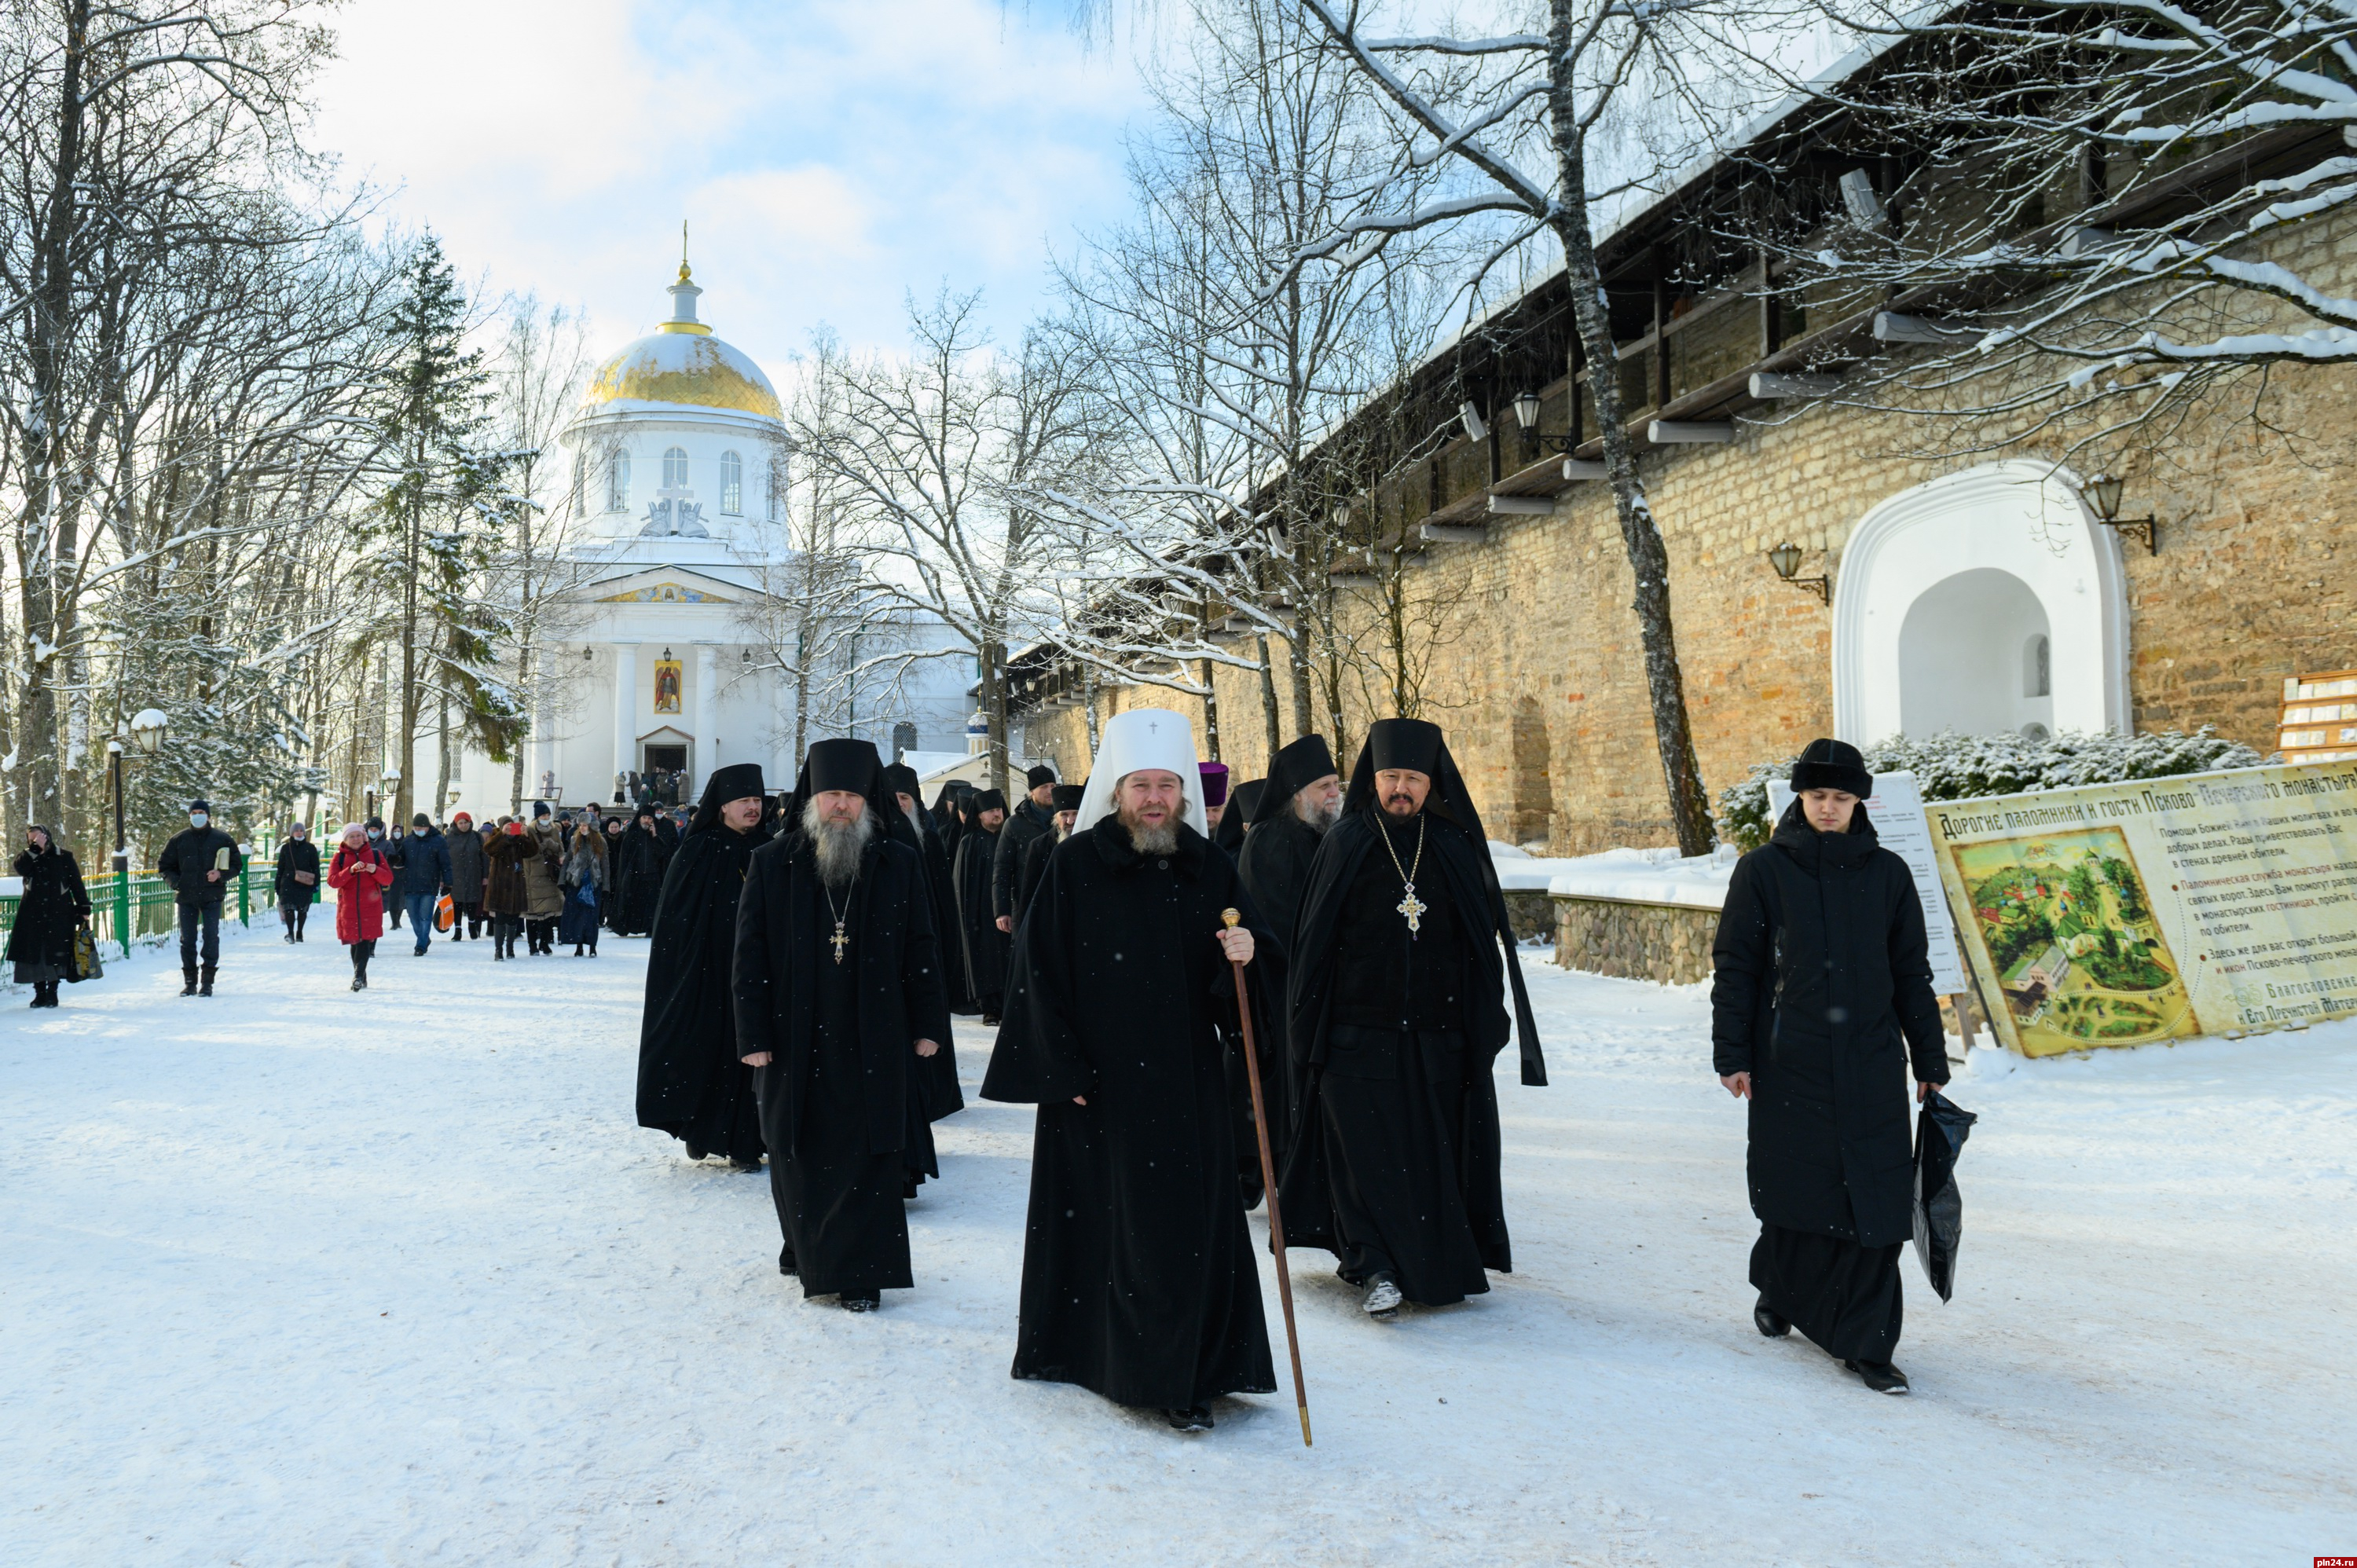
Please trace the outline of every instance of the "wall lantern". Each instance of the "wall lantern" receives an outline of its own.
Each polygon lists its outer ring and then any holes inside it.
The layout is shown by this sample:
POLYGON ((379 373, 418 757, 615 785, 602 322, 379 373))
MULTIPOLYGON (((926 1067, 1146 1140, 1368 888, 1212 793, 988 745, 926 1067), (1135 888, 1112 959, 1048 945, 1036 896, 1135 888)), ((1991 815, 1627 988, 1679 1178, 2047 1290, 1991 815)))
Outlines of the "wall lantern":
POLYGON ((1826 606, 1830 606, 1831 580, 1829 575, 1822 575, 1803 577, 1796 575, 1803 555, 1802 548, 1788 540, 1769 550, 1767 555, 1777 576, 1782 581, 1806 591, 1815 593, 1826 606))
POLYGON ((1519 425, 1525 432, 1534 429, 1540 420, 1541 400, 1537 392, 1525 391, 1513 399, 1512 408, 1519 425))
POLYGON ((2096 513, 2098 521, 2119 532, 2139 534, 2150 553, 2157 554, 2157 516, 2148 513, 2141 518, 2121 519, 2117 514, 2123 498, 2124 479, 2107 475, 2098 475, 2083 487, 2083 492, 2096 513))

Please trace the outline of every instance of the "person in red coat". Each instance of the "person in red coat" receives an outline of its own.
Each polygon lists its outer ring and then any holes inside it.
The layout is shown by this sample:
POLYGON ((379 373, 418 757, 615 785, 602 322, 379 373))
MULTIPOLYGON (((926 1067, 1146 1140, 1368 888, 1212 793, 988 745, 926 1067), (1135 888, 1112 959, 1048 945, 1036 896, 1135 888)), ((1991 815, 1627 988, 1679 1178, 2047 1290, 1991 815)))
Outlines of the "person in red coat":
POLYGON ((393 880, 394 871, 382 849, 369 843, 364 827, 357 822, 345 825, 326 879, 337 894, 336 929, 339 940, 350 946, 353 968, 352 991, 366 990, 368 964, 384 928, 385 892, 393 880))

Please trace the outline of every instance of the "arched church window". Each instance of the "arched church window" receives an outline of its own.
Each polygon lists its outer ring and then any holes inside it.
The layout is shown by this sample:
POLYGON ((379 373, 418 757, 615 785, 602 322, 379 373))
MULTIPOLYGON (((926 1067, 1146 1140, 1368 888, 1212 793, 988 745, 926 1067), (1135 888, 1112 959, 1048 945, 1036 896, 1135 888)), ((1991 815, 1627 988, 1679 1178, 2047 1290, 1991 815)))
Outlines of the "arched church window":
POLYGON ((2023 696, 2031 698, 2050 696, 2052 692, 2050 639, 2043 633, 2030 636, 2025 643, 2023 657, 2023 696))
POLYGON ((607 508, 609 511, 627 511, 630 506, 630 466, 629 453, 617 450, 609 460, 607 508))
POLYGON ((742 462, 738 454, 733 450, 723 452, 719 461, 720 485, 720 511, 726 515, 742 515, 742 462))
POLYGON ((662 461, 663 487, 668 489, 685 489, 688 485, 688 457, 683 448, 674 446, 664 451, 662 461))

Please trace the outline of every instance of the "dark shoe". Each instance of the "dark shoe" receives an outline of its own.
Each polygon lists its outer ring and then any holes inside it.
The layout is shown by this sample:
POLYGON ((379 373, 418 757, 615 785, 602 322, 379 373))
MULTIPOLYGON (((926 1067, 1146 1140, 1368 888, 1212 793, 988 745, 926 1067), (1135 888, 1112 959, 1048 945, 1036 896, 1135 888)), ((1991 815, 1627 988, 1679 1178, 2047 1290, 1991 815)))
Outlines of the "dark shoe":
POLYGON ((1002 1022, 997 1015, 985 1015, 980 1019, 981 1026, 988 1027, 996 1027, 1002 1022))
POLYGON ((1755 1305, 1752 1318, 1760 1333, 1768 1337, 1781 1337, 1790 1333, 1791 1324, 1767 1305, 1763 1296, 1755 1305))
POLYGON ((1367 1280, 1361 1307, 1371 1316, 1386 1319, 1394 1316, 1404 1298, 1394 1277, 1387 1272, 1377 1272, 1367 1280))
POLYGON ((758 1172, 763 1168, 759 1159, 732 1158, 731 1163, 733 1169, 740 1173, 749 1173, 758 1172))
POLYGON ((880 1296, 877 1292, 862 1293, 844 1293, 839 1297, 839 1304, 843 1310, 853 1313, 869 1313, 877 1310, 880 1305, 880 1296))
POLYGON ((355 993, 364 990, 366 986, 365 977, 356 973, 351 982, 350 989, 355 993))
POLYGON ((790 1247, 781 1250, 778 1266, 782 1276, 794 1277, 798 1276, 798 1263, 790 1247))
POLYGON ((1892 1364, 1863 1361, 1851 1359, 1843 1361, 1844 1368, 1858 1375, 1867 1387, 1876 1392, 1890 1395, 1906 1395, 1910 1391, 1909 1382, 1905 1375, 1892 1364))
POLYGON ((204 997, 210 997, 213 993, 213 981, 216 971, 214 967, 209 966, 202 971, 199 994, 204 997))
POLYGON ((1167 1420, 1173 1430, 1183 1433, 1211 1431, 1214 1425, 1213 1416, 1208 1406, 1199 1405, 1189 1409, 1168 1409, 1165 1412, 1167 1420))
POLYGON ((685 1151, 691 1161, 700 1162, 706 1157, 706 1151, 692 1144, 685 1144, 685 1151))
POLYGON ((199 977, 195 968, 184 969, 184 986, 179 995, 191 996, 198 994, 199 977))
POLYGON ((413 949, 413 956, 425 956, 428 950, 426 947, 420 946, 413 949))

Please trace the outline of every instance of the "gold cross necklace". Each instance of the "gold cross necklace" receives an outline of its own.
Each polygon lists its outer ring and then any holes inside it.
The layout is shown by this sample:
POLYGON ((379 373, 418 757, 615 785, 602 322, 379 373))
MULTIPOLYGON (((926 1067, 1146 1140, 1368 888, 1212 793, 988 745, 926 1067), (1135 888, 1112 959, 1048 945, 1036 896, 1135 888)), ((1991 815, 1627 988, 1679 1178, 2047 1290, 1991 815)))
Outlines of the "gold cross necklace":
POLYGON ((1413 880, 1418 869, 1425 843, 1426 820, 1419 813, 1417 843, 1414 857, 1406 867, 1402 867, 1389 836, 1387 825, 1378 822, 1379 834, 1403 879, 1405 896, 1394 909, 1405 917, 1411 936, 1420 931, 1420 917, 1429 907, 1417 898, 1413 880))
MULTIPOLYGON (((850 895, 846 895, 845 908, 837 909, 831 890, 822 875, 822 890, 834 921, 834 936, 828 939, 834 950, 834 960, 839 965, 844 962, 846 948, 850 940, 846 930, 845 921, 850 895)), ((856 874, 853 886, 856 892, 856 874)))

